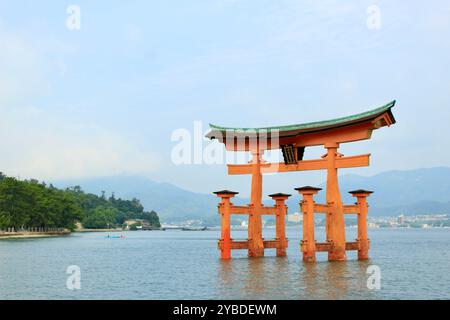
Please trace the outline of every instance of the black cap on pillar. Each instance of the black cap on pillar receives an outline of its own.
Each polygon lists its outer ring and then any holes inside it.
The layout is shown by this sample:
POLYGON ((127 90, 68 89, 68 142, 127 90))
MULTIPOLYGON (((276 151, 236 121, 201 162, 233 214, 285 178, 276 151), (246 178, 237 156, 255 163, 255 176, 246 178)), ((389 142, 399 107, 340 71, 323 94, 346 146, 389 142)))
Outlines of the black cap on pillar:
POLYGON ((303 191, 317 191, 317 192, 323 189, 321 188, 320 188, 309 186, 302 186, 304 187, 295 188, 295 190, 300 192, 303 191))
POLYGON ((236 192, 228 190, 223 190, 214 192, 212 193, 218 195, 224 194, 222 195, 235 195, 240 193, 238 192, 236 192))
POLYGON ((280 193, 276 193, 274 194, 270 194, 269 197, 276 198, 276 197, 280 198, 282 197, 287 198, 291 196, 291 194, 280 193))
POLYGON ((349 191, 350 195, 351 193, 353 197, 362 196, 366 196, 366 197, 373 193, 373 191, 366 190, 362 189, 358 189, 358 190, 349 191))

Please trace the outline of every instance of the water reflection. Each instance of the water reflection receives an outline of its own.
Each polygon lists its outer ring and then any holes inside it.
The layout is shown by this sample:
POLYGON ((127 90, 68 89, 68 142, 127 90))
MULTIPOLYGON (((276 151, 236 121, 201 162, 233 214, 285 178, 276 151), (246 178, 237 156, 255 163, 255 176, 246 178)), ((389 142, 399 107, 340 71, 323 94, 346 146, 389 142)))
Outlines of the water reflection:
POLYGON ((369 261, 359 261, 355 260, 343 262, 336 262, 320 261, 316 263, 304 263, 297 257, 279 257, 249 258, 245 257, 219 262, 219 289, 223 298, 228 299, 309 299, 343 299, 373 296, 368 291, 366 284, 367 277, 366 270, 370 263, 369 261))
POLYGON ((244 293, 246 296, 250 296, 259 297, 263 294, 266 287, 267 275, 266 276, 265 265, 266 265, 265 258, 248 258, 247 261, 247 268, 245 280, 244 293))
POLYGON ((349 269, 349 265, 347 261, 342 262, 324 262, 323 264, 325 267, 323 272, 325 276, 325 286, 329 289, 326 292, 326 299, 331 299, 333 300, 345 298, 352 280, 352 276, 349 269))
POLYGON ((279 286, 280 290, 282 290, 284 295, 289 294, 289 290, 290 284, 292 280, 292 275, 290 274, 289 267, 289 258, 287 257, 279 257, 275 259, 275 263, 274 266, 275 270, 274 272, 277 276, 278 281, 274 283, 274 287, 275 287, 279 286))
POLYGON ((301 270, 300 284, 304 284, 305 288, 305 298, 310 299, 327 299, 331 300, 367 297, 372 295, 368 290, 366 286, 367 276, 366 271, 371 262, 367 261, 349 260, 344 262, 330 262, 326 261, 310 264, 302 264, 301 270))
POLYGON ((233 276, 232 271, 233 271, 232 266, 233 261, 231 260, 223 260, 225 261, 220 261, 219 266, 219 277, 220 279, 222 284, 226 286, 232 285, 233 276))
POLYGON ((238 297, 244 299, 271 299, 288 298, 292 278, 289 269, 289 262, 287 257, 273 257, 272 256, 261 258, 237 258, 227 261, 219 261, 218 278, 220 281, 219 289, 222 295, 225 299, 238 297))
POLYGON ((299 267, 301 268, 299 284, 303 289, 306 299, 314 299, 317 295, 317 280, 319 276, 317 264, 315 263, 304 263, 299 267))

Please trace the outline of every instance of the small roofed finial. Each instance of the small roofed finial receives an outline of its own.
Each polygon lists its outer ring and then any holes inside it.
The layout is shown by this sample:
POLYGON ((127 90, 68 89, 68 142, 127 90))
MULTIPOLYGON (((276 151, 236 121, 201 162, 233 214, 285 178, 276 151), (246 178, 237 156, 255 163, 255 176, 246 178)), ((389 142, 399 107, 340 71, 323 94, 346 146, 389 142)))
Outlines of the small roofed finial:
POLYGON ((286 199, 290 197, 292 195, 290 194, 280 193, 276 193, 274 194, 270 194, 269 197, 274 198, 286 198, 286 199))
POLYGON ((323 189, 319 188, 310 186, 305 186, 303 187, 295 188, 296 192, 297 191, 301 194, 314 194, 318 193, 318 192, 323 189))
POLYGON ((354 196, 359 195, 357 194, 365 195, 369 195, 373 193, 373 191, 366 190, 362 189, 359 189, 351 191, 348 192, 354 196))
POLYGON ((239 194, 239 192, 236 192, 228 190, 220 190, 222 191, 217 191, 212 193, 215 194, 219 196, 222 195, 229 195, 233 196, 237 194, 239 194))
POLYGON ((311 186, 302 186, 304 187, 295 188, 296 191, 319 191, 323 189, 321 188, 313 187, 311 186))

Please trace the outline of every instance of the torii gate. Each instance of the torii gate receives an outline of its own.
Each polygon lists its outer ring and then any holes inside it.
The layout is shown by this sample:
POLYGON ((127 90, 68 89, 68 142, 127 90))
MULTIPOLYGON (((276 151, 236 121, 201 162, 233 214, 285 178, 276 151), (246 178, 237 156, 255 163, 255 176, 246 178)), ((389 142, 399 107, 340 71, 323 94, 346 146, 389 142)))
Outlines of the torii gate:
POLYGON ((343 205, 338 182, 338 169, 368 166, 370 154, 345 157, 338 152, 339 144, 370 139, 373 130, 396 123, 391 110, 395 104, 395 100, 383 106, 363 113, 346 117, 325 121, 287 126, 259 128, 230 128, 210 125, 211 131, 205 136, 211 139, 215 139, 224 144, 227 151, 247 151, 252 153, 252 161, 248 164, 228 165, 228 174, 233 175, 252 174, 251 203, 247 206, 234 206, 229 199, 238 193, 226 190, 215 192, 223 200, 219 206, 219 212, 222 216, 222 237, 219 244, 223 259, 231 258, 231 249, 248 249, 248 257, 264 256, 264 248, 277 248, 277 255, 285 255, 286 242, 284 221, 287 210, 285 200, 291 195, 283 194, 270 195, 276 202, 275 207, 265 207, 262 203, 262 174, 266 173, 317 170, 327 170, 326 204, 315 204, 313 197, 320 189, 309 186, 295 189, 304 196, 301 204, 303 215, 303 240, 301 245, 304 261, 315 261, 315 251, 327 251, 329 261, 339 261, 346 260, 346 250, 358 250, 358 259, 367 259, 369 244, 366 225, 367 205, 366 198, 372 192, 364 190, 350 191, 358 200, 356 205, 343 205), (248 241, 232 241, 230 233, 230 214, 249 214, 248 241), (277 218, 277 239, 265 242, 262 237, 262 222, 260 217, 264 214, 274 214, 277 218), (346 242, 344 217, 345 213, 358 214, 358 238, 356 242, 346 242), (314 213, 326 213, 326 243, 316 243, 314 236, 314 213), (303 160, 305 147, 323 145, 327 152, 321 159, 303 160), (265 150, 282 149, 284 163, 267 163, 261 158, 265 150))

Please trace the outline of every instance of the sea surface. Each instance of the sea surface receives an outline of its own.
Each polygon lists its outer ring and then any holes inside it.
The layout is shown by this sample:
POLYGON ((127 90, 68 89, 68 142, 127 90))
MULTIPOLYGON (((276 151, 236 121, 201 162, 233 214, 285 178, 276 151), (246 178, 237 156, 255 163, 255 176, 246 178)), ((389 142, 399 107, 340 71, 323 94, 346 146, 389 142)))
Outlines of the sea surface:
MULTIPOLYGON (((275 257, 275 250, 266 250, 266 258, 246 258, 246 251, 233 251, 233 260, 221 262, 217 245, 220 230, 202 231, 146 231, 111 233, 111 237, 122 235, 126 238, 106 238, 107 233, 76 233, 66 237, 36 239, 0 240, 0 299, 450 299, 450 229, 380 229, 368 230, 371 241, 371 260, 362 262, 356 260, 356 252, 349 252, 347 262, 326 262, 326 253, 318 253, 318 262, 314 264, 303 264, 299 250, 300 228, 288 228, 287 233, 289 240, 288 257, 275 257), (381 289, 369 289, 367 269, 371 264, 380 267, 381 289), (66 273, 69 266, 79 266, 81 289, 69 291, 66 280, 72 275, 66 273)), ((246 239, 246 231, 232 231, 233 239, 246 239)), ((274 229, 264 229, 265 239, 274 237, 274 229)), ((356 229, 348 229, 347 240, 356 238, 356 229)), ((324 230, 319 228, 317 232, 318 241, 324 239, 324 230)))

